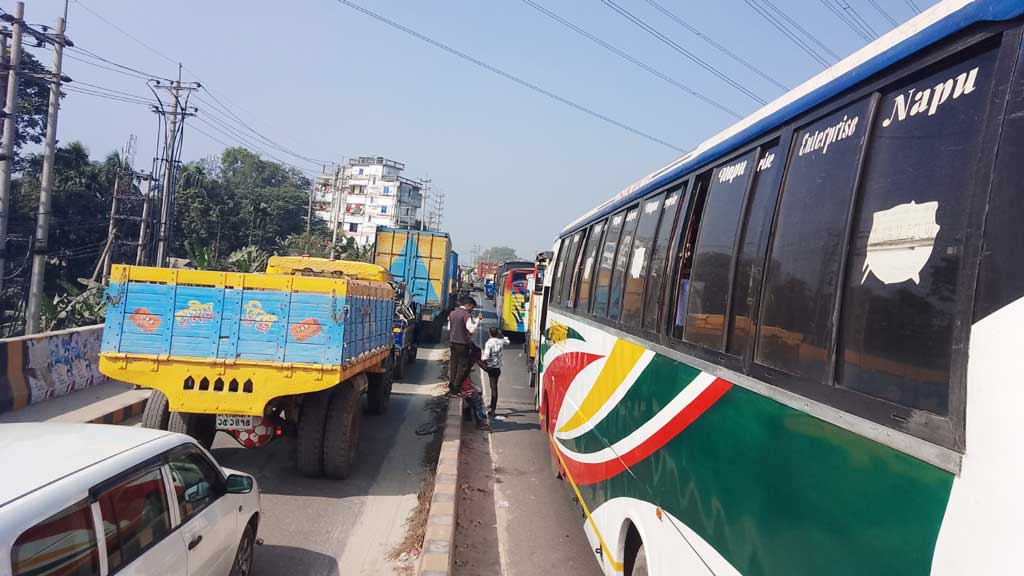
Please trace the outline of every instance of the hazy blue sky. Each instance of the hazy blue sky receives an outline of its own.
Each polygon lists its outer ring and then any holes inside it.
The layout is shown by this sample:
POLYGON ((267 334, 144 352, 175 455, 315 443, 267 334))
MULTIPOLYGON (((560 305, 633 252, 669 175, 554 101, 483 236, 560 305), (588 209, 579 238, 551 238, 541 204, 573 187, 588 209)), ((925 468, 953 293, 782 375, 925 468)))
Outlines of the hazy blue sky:
MULTIPOLYGON (((679 153, 602 122, 463 61, 332 0, 265 1, 261 0, 80 0, 84 4, 186 68, 185 80, 200 80, 252 126, 280 144, 309 157, 326 159, 379 154, 406 163, 409 178, 429 177, 448 196, 444 224, 466 261, 473 245, 511 245, 525 256, 549 247, 561 227, 642 176, 677 157, 679 153)), ((400 23, 589 108, 685 149, 729 126, 735 119, 606 51, 517 0, 444 1, 353 0, 400 23)), ((741 0, 690 1, 658 0, 660 4, 788 87, 794 86, 823 68, 741 0)), ((550 10, 727 107, 748 115, 761 105, 647 34, 597 0, 534 0, 550 10)), ((131 132, 139 137, 136 168, 148 168, 155 146, 156 117, 143 106, 74 93, 65 98, 60 117, 60 141, 81 140, 97 158, 121 146, 131 132)), ((113 61, 170 78, 177 68, 71 2, 67 32, 76 45, 113 61)), ((768 101, 783 92, 716 50, 642 0, 616 0, 620 5, 768 101)), ((867 43, 817 0, 773 0, 774 4, 843 57, 867 43)), ((150 93, 142 80, 66 59, 65 72, 75 80, 146 96, 150 93)), ((33 24, 52 24, 63 9, 63 0, 26 1, 26 19, 33 24)), ((193 130, 187 130, 183 154, 187 160, 218 153, 224 146, 193 130)), ((892 28, 884 16, 866 0, 846 0, 878 33, 892 28)), ((913 15, 908 0, 874 0, 900 23, 913 15)), ((195 121, 193 125, 229 143, 237 141, 195 121)), ((275 153, 280 158, 314 171, 315 166, 275 153)), ((194 101, 201 116, 215 114, 207 105, 194 101)), ((48 65, 51 53, 32 49, 48 65)), ((15 2, 0 0, 0 6, 10 12, 15 2)), ((930 0, 914 0, 921 9, 935 3, 930 0)))

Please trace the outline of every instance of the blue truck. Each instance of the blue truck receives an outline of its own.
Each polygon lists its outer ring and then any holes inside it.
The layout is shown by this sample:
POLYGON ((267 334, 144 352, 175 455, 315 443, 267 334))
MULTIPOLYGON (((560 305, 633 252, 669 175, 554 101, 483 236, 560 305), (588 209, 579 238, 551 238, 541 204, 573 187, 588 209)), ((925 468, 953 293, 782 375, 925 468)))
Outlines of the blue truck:
POLYGON ((418 338, 439 339, 447 314, 452 308, 452 265, 453 255, 449 235, 445 232, 378 227, 374 247, 374 263, 388 270, 394 281, 405 284, 410 306, 415 310, 419 321, 418 338))

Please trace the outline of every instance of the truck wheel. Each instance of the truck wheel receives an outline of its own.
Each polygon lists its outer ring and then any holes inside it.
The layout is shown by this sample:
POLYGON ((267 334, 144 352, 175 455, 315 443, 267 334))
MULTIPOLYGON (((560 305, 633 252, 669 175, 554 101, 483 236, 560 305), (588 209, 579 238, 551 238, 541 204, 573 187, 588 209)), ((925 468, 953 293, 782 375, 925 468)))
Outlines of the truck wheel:
MULTIPOLYGON (((326 423, 323 445, 323 467, 325 475, 333 479, 346 479, 351 472, 358 446, 361 409, 359 393, 351 383, 345 383, 336 388, 328 404, 326 423)), ((374 389, 372 383, 370 389, 374 389)))
POLYGON ((323 459, 325 427, 329 402, 331 394, 331 389, 305 395, 301 406, 296 443, 296 463, 298 471, 303 475, 309 477, 318 477, 323 475, 324 464, 323 459))
POLYGON ((416 361, 418 353, 418 345, 414 345, 410 350, 408 355, 406 359, 408 364, 412 364, 416 361))
POLYGON ((388 408, 393 385, 390 370, 386 370, 382 373, 374 373, 368 375, 369 383, 367 389, 367 412, 376 415, 384 414, 388 408))
POLYGON ((403 349, 394 360, 393 365, 393 379, 403 379, 405 375, 407 361, 406 359, 408 350, 403 349))
POLYGON ((166 396, 163 392, 154 389, 147 400, 142 418, 142 426, 146 428, 163 430, 167 430, 169 417, 168 400, 166 396))
POLYGON ((187 414, 185 425, 187 434, 197 440, 204 448, 209 449, 211 448, 217 431, 216 426, 216 416, 211 414, 187 414))

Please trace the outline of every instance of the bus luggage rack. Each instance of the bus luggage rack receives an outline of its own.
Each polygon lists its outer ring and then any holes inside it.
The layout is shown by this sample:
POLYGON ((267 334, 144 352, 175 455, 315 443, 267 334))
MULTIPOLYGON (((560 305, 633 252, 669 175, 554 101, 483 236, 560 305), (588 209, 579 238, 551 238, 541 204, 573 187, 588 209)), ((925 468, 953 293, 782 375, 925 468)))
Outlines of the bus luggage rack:
MULTIPOLYGON (((211 391, 210 379, 204 376, 199 380, 197 389, 195 378, 190 375, 183 380, 183 390, 189 391, 193 390, 206 391, 211 391)), ((218 377, 213 382, 212 392, 225 392, 225 382, 223 378, 218 377)), ((236 378, 232 378, 227 384, 227 392, 234 393, 239 393, 239 382, 236 378)), ((249 394, 253 393, 254 386, 251 379, 246 379, 241 385, 241 392, 249 394)))

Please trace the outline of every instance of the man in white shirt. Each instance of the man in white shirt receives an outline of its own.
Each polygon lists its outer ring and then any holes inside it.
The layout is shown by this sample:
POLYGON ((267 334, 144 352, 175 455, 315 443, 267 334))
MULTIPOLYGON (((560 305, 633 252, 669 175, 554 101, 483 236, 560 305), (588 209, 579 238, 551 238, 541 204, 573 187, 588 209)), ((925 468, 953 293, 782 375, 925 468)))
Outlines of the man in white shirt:
POLYGON ((491 328, 489 332, 490 336, 485 345, 481 358, 485 365, 484 369, 488 376, 490 388, 490 405, 488 415, 489 418, 493 419, 495 414, 498 394, 498 382, 501 372, 503 348, 510 343, 509 339, 503 336, 501 332, 498 328, 491 328))

